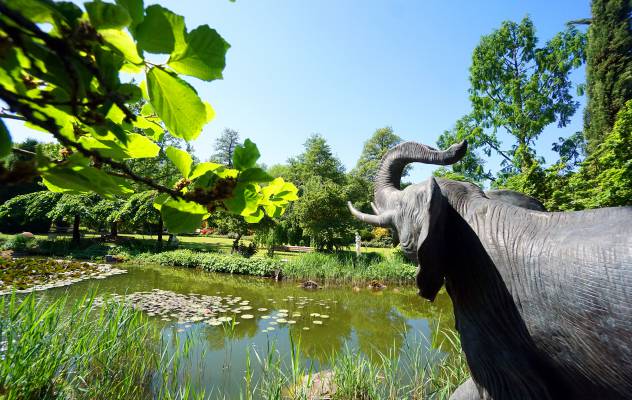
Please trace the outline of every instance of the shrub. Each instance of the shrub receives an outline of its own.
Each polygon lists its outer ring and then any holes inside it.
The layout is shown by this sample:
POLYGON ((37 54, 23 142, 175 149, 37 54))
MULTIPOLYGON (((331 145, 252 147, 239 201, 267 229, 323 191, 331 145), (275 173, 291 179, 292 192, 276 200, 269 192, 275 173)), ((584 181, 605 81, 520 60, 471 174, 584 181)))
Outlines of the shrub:
POLYGON ((245 274, 259 276, 274 276, 275 272, 280 268, 281 264, 278 260, 266 258, 244 258, 239 256, 213 253, 202 253, 184 249, 151 254, 142 254, 136 257, 136 261, 160 264, 162 265, 188 267, 189 268, 200 268, 210 272, 218 272, 236 274, 245 274))
POLYGON ((0 205, 0 231, 7 233, 15 233, 25 231, 37 233, 43 233, 49 230, 51 223, 51 219, 46 215, 55 205, 61 196, 59 193, 54 193, 46 191, 40 191, 17 196, 0 205))
POLYGON ((32 249, 37 246, 37 239, 30 237, 23 236, 21 233, 16 235, 12 236, 3 243, 0 249, 5 250, 11 250, 19 252, 23 252, 32 249))

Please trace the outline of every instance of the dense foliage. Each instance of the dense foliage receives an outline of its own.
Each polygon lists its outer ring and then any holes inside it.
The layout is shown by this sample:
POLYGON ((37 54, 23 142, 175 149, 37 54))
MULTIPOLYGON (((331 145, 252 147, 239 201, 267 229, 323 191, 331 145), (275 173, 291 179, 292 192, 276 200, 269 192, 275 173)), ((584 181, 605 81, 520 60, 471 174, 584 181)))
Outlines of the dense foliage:
POLYGON ((592 0, 592 17, 588 31, 587 64, 587 87, 588 103, 586 113, 586 121, 585 134, 590 152, 596 149, 605 138, 613 127, 618 111, 623 108, 626 102, 632 98, 632 3, 628 0, 592 0))
MULTIPOLYGON (((4 162, 0 171, 3 184, 10 183, 20 174, 38 174, 50 191, 75 194, 96 193, 108 199, 132 194, 140 183, 160 193, 155 202, 170 232, 188 232, 198 227, 208 214, 218 208, 243 216, 249 222, 257 222, 265 215, 276 217, 282 214, 289 201, 296 200, 296 188, 279 178, 274 180, 255 164, 260 155, 256 146, 248 140, 234 150, 231 167, 209 162, 197 163, 187 151, 171 146, 162 149, 177 168, 181 179, 173 186, 167 186, 135 171, 127 160, 157 157, 161 151, 160 143, 166 132, 190 142, 214 116, 213 108, 201 99, 195 90, 182 76, 191 76, 207 82, 222 78, 228 44, 216 31, 204 24, 189 32, 182 17, 159 5, 145 7, 142 0, 120 1, 109 3, 99 1, 85 2, 85 11, 73 3, 44 0, 12 0, 0 4, 0 84, 0 97, 8 106, 11 113, 4 113, 1 117, 23 120, 31 127, 51 133, 64 148, 57 158, 38 152, 29 169, 20 164, 17 172, 4 162), (148 54, 167 54, 169 59, 162 63, 150 58, 148 54), (139 85, 133 80, 121 81, 131 73, 143 76, 139 85)), ((11 134, 0 120, 0 157, 7 156, 12 150, 11 134)))
POLYGON ((242 274, 271 277, 275 275, 275 271, 279 270, 282 263, 280 261, 268 258, 252 257, 254 258, 235 257, 227 254, 209 253, 203 253, 185 249, 169 251, 153 254, 149 254, 138 256, 136 260, 144 262, 157 263, 163 265, 193 268, 199 268, 211 272, 218 272, 236 274, 242 274))
POLYGON ((58 193, 54 193, 46 191, 39 191, 16 196, 0 205, 0 231, 7 233, 13 233, 25 231, 40 233, 48 232, 53 218, 49 214, 59 199, 62 195, 58 193))

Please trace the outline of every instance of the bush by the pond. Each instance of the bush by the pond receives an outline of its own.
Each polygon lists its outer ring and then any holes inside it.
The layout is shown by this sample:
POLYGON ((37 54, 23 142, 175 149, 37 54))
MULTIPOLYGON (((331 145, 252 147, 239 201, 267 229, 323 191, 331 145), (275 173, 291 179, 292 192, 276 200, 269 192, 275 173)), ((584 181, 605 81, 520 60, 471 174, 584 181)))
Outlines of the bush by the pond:
POLYGON ((135 260, 140 262, 157 263, 162 265, 186 267, 191 268, 201 268, 210 272, 218 272, 236 274, 241 274, 259 276, 273 276, 276 270, 280 268, 281 262, 275 259, 263 258, 245 258, 241 256, 216 253, 206 253, 198 252, 186 249, 182 249, 152 254, 148 253, 137 256, 135 260))
POLYGON ((17 234, 12 236, 5 241, 0 245, 0 250, 12 250, 18 252, 22 252, 31 250, 37 247, 38 244, 36 239, 32 237, 27 237, 21 234, 17 234))

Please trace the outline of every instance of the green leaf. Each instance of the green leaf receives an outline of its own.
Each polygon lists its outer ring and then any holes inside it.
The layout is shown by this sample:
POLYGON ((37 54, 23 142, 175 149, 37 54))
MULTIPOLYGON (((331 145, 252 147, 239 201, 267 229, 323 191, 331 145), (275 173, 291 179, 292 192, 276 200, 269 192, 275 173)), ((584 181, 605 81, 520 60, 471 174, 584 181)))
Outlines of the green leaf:
POLYGON ((190 174, 193 161, 191 157, 187 152, 172 146, 168 146, 165 152, 167 156, 175 165, 182 174, 184 178, 188 178, 190 174))
POLYGON ((196 138, 201 132, 203 127, 207 121, 207 110, 204 104, 192 88, 181 79, 170 74, 157 67, 153 67, 147 74, 147 85, 149 98, 152 106, 156 113, 164 122, 170 133, 177 137, 182 138, 188 141, 196 138))
POLYGON ((200 204, 179 199, 170 198, 162 204, 157 203, 153 205, 160 210, 163 219, 168 231, 175 234, 180 233, 190 233, 200 226, 208 211, 200 204))
POLYGON ((215 30, 206 25, 202 25, 197 28, 188 34, 186 38, 186 47, 174 51, 169 58, 168 65, 179 73, 196 77, 203 80, 209 81, 222 78, 222 72, 225 67, 225 58, 226 52, 230 46, 215 30))
POLYGON ((54 22, 54 16, 57 16, 58 11, 54 9, 53 5, 46 1, 36 0, 10 0, 6 2, 9 7, 20 12, 25 17, 36 23, 49 22, 54 22))
POLYGON ((117 4, 125 8, 129 14, 131 18, 132 22, 130 23, 129 28, 132 29, 142 22, 144 18, 144 7, 143 0, 115 0, 117 4))
POLYGON ((142 96, 142 93, 140 89, 137 85, 130 83, 127 83, 119 85, 118 92, 126 97, 125 103, 135 103, 141 100, 142 96))
POLYGON ((87 12, 92 26, 98 29, 118 29, 127 27, 132 21, 132 19, 126 8, 116 4, 106 3, 98 0, 96 1, 88 2, 84 3, 87 12))
POLYGON ((66 193, 82 193, 89 194, 95 192, 107 198, 112 198, 115 196, 121 196, 133 193, 124 179, 109 175, 101 170, 89 166, 89 160, 77 153, 75 153, 68 158, 64 164, 53 164, 43 165, 38 168, 44 183, 50 191, 66 193))
POLYGON ((98 151, 102 156, 117 159, 127 159, 150 158, 155 157, 159 154, 160 147, 155 143, 145 136, 135 133, 129 133, 127 137, 127 143, 123 144, 115 138, 112 133, 105 138, 95 138, 91 136, 82 136, 79 141, 85 147, 89 149, 98 151))
POLYGON ((144 50, 151 53, 170 54, 175 50, 185 47, 185 38, 186 30, 184 18, 159 5, 153 5, 146 8, 146 14, 143 22, 136 27, 135 37, 140 47, 144 50))
POLYGON ((116 29, 100 29, 98 32, 109 45, 121 53, 126 60, 134 64, 141 64, 145 61, 139 54, 132 38, 127 32, 116 29))
POLYGON ((254 167, 256 162, 260 158, 260 153, 257 147, 250 139, 246 139, 243 145, 236 146, 233 156, 233 165, 237 170, 242 171, 254 167))
POLYGON ((192 180, 202 176, 208 172, 213 172, 217 173, 225 168, 223 165, 215 163, 208 162, 204 162, 196 165, 192 172, 188 178, 192 180))
POLYGON ((7 128, 2 120, 0 120, 0 158, 7 156, 11 153, 12 144, 11 137, 7 128))
POLYGON ((249 223, 257 223, 264 217, 264 213, 261 209, 257 209, 257 211, 252 214, 246 215, 243 216, 244 220, 249 223))
POLYGON ((259 202, 262 197, 259 186, 251 183, 238 183, 233 192, 233 198, 223 201, 228 211, 234 214, 245 215, 249 215, 255 212, 259 206, 259 202))
POLYGON ((253 167, 255 168, 250 168, 245 170, 239 174, 238 179, 239 182, 269 182, 275 179, 262 169, 257 167, 253 167))

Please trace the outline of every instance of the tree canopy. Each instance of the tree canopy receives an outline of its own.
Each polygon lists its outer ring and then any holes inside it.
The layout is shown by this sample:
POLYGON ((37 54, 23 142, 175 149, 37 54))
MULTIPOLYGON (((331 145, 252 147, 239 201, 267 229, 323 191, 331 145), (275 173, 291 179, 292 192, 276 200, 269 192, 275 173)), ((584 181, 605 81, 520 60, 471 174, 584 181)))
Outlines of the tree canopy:
MULTIPOLYGON (((278 215, 296 196, 296 188, 280 179, 274 180, 255 165, 260 154, 255 144, 247 140, 235 149, 231 168, 215 163, 196 163, 190 152, 171 146, 161 149, 179 171, 179 179, 174 186, 168 186, 134 170, 126 160, 158 157, 161 148, 158 144, 167 131, 175 137, 188 141, 195 139, 215 114, 213 109, 183 77, 188 76, 207 82, 222 78, 226 53, 230 46, 215 30, 204 24, 189 31, 183 17, 159 5, 144 6, 143 0, 118 1, 114 3, 94 1, 84 3, 84 9, 72 3, 47 0, 12 0, 0 3, 0 98, 8 105, 10 113, 3 113, 1 117, 25 121, 29 127, 49 132, 65 149, 57 158, 40 153, 31 162, 31 169, 20 168, 40 177, 49 190, 67 194, 83 194, 96 193, 107 199, 132 195, 139 183, 158 192, 155 207, 159 209, 168 228, 173 232, 193 231, 215 209, 224 209, 242 216, 249 222, 259 221, 265 215, 278 215), (141 75, 141 83, 127 79, 129 73, 141 75), (42 23, 50 24, 50 29, 42 29, 42 23), (151 54, 164 55, 153 59, 151 54), (142 107, 134 106, 143 101, 142 107)), ((12 152, 12 137, 5 124, 0 119, 0 158, 12 152)), ((2 184, 8 184, 16 176, 3 161, 2 184)))
POLYGON ((632 97, 632 3, 628 0, 592 0, 592 17, 588 31, 587 64, 587 91, 588 101, 585 124, 585 134, 589 151, 595 150, 608 134, 613 127, 617 114, 632 97))

